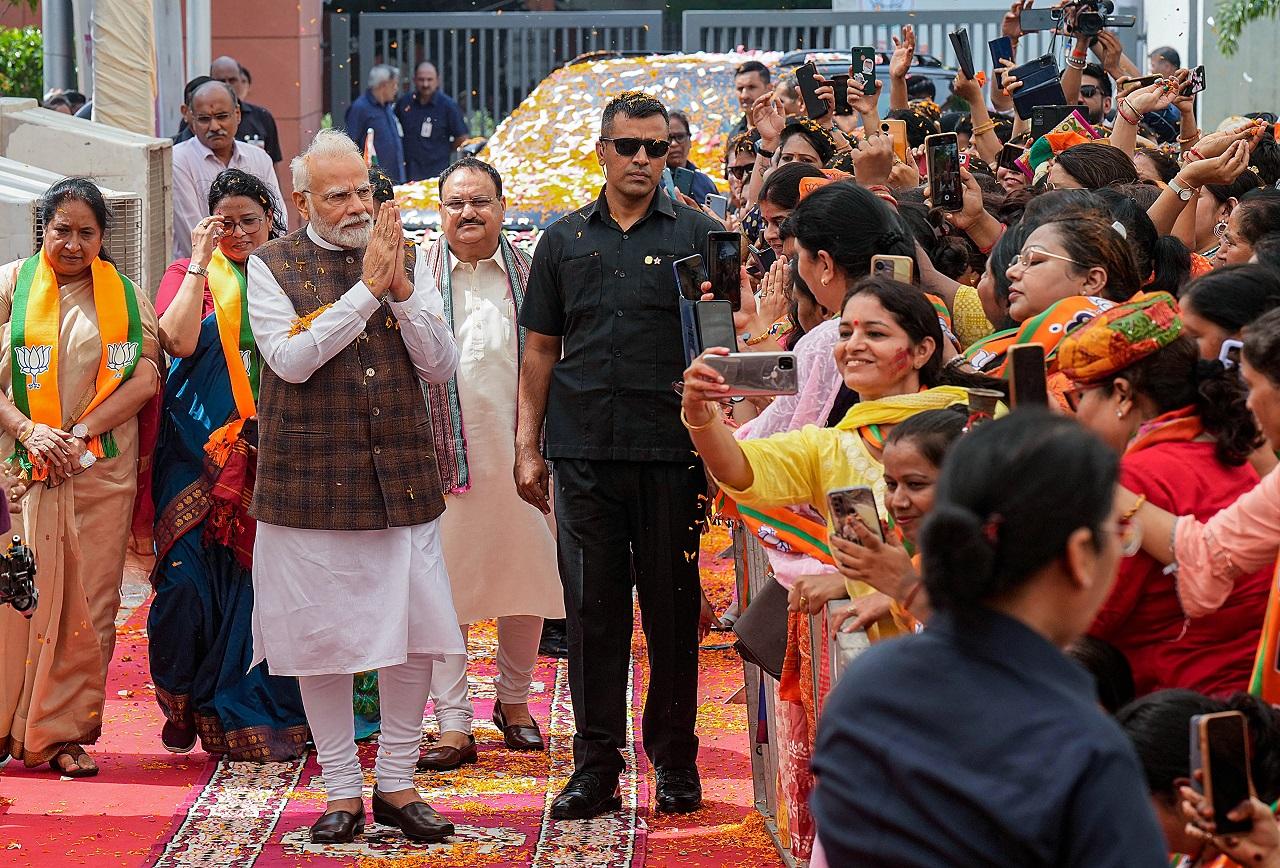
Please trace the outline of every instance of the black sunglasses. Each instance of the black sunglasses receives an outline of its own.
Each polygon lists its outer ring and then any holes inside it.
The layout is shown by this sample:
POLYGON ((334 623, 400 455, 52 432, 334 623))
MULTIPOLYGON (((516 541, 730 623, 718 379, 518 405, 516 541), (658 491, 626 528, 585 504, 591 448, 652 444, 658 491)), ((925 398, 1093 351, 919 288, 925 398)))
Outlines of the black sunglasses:
POLYGON ((664 156, 669 152, 670 142, 665 140, 644 139, 629 137, 615 138, 601 137, 600 142, 611 142, 619 155, 625 157, 634 156, 643 145, 648 157, 652 159, 664 156))
POLYGON ((1092 98, 1098 94, 1099 90, 1098 86, 1094 85, 1080 85, 1079 90, 1080 96, 1086 98, 1092 98))
POLYGON ((744 165, 727 167, 727 170, 730 175, 739 180, 743 180, 752 173, 755 164, 746 164, 744 165))

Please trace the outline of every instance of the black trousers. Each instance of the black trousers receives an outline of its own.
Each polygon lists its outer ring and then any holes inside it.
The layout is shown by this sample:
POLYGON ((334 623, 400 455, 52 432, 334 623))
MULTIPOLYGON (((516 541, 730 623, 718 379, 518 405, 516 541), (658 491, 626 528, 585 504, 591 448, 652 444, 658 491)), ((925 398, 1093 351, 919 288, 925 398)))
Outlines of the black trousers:
POLYGON ((621 751, 626 742, 628 669, 633 629, 632 584, 637 589, 650 666, 650 682, 644 705, 642 729, 645 751, 655 768, 690 768, 696 763, 698 740, 695 734, 698 667, 698 621, 701 602, 698 557, 705 478, 700 464, 563 460, 554 461, 559 566, 566 606, 571 697, 575 716, 574 767, 616 778, 625 766, 621 751))

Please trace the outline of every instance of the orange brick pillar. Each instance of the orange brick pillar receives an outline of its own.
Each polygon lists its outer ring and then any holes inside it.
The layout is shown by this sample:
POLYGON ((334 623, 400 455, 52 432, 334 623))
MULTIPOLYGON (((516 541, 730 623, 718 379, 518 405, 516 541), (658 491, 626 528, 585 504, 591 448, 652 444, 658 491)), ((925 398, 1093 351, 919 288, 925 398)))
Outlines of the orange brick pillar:
MULTIPOLYGON (((292 2, 253 0, 216 0, 213 5, 211 58, 229 54, 249 69, 254 82, 247 100, 271 110, 277 124, 283 159, 276 169, 281 189, 288 200, 292 189, 288 164, 310 141, 319 128, 322 115, 322 0, 296 0, 292 2)), ((291 228, 300 224, 290 203, 291 228)))

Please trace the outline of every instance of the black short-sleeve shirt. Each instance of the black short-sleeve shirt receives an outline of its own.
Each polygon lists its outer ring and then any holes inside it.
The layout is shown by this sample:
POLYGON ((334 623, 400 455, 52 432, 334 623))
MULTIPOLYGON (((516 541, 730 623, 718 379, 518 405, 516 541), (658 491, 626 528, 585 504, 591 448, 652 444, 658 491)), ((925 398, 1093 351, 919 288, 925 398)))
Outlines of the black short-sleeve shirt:
POLYGON ((550 458, 627 461, 689 461, 693 449, 679 418, 680 400, 672 385, 683 377, 684 359, 677 290, 672 261, 703 251, 707 233, 722 228, 705 214, 655 191, 648 212, 625 232, 611 217, 603 189, 595 202, 554 222, 538 241, 519 324, 537 333, 563 337, 563 356, 553 370, 546 415, 546 456, 550 458))

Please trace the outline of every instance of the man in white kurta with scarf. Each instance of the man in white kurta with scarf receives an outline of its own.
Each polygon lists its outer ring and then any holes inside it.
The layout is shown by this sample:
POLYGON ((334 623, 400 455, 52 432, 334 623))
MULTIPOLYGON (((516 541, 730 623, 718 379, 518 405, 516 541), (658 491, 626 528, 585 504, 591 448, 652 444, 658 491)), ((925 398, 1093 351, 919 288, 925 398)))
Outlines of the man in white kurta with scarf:
MULTIPOLYGON (((483 619, 497 618, 496 695, 492 716, 510 750, 543 750, 542 735, 527 706, 544 618, 563 618, 564 612, 551 519, 519 498, 512 473, 519 359, 524 341, 516 322, 528 277, 529 257, 512 245, 502 232, 505 209, 500 174, 485 162, 468 156, 450 165, 439 178, 442 236, 422 254, 440 290, 460 355, 456 376, 445 384, 427 386, 442 485, 451 498, 440 527, 457 616, 464 626, 483 619)), ((434 674, 432 696, 442 738, 419 759, 419 769, 447 771, 478 760, 472 726, 474 711, 468 698, 467 655, 448 655, 434 674)))
POLYGON ((442 317, 442 298, 405 240, 395 206, 382 207, 375 225, 368 174, 356 146, 340 131, 322 131, 292 166, 295 205, 309 224, 304 229, 261 246, 247 262, 248 313, 264 363, 258 406, 259 453, 252 513, 258 521, 254 557, 254 662, 265 658, 273 675, 297 675, 328 796, 327 810, 310 829, 313 843, 348 843, 364 829, 363 777, 354 742, 353 673, 378 669, 382 719, 372 803, 375 822, 399 828, 414 841, 441 841, 454 827, 421 799, 412 778, 420 744, 422 715, 435 663, 464 649, 450 593, 437 524, 444 504, 420 382, 447 382, 457 366, 457 347, 442 317))

